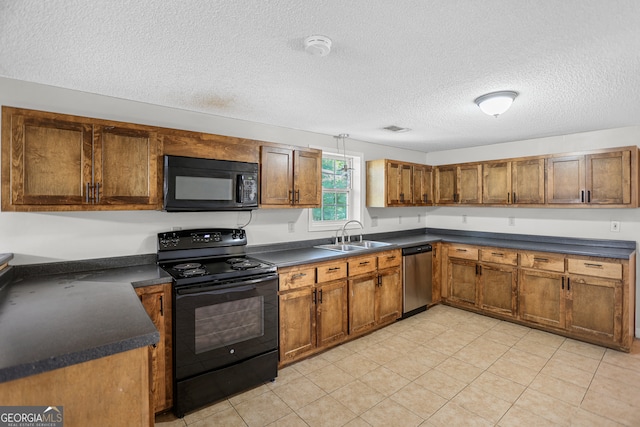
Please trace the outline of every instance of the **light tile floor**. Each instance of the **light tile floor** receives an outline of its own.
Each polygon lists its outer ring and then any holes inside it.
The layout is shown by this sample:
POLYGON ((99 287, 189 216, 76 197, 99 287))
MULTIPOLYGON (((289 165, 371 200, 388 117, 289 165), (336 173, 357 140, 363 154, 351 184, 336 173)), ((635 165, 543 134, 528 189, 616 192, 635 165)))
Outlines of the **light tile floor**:
POLYGON ((281 369, 275 382, 265 384, 177 419, 170 414, 159 415, 155 422, 160 426, 224 426, 350 426, 448 426, 640 426, 640 342, 636 339, 631 355, 445 306, 439 305, 424 312, 318 355, 281 369))

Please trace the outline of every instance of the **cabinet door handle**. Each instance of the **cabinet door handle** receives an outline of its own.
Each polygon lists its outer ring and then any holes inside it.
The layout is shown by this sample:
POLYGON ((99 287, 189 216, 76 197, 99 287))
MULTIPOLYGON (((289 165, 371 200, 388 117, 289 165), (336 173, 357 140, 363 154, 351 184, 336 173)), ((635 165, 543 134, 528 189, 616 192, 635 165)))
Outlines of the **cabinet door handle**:
POLYGON ((476 275, 482 275, 482 266, 478 264, 476 264, 476 275))
POLYGON ((587 192, 587 202, 590 203, 591 201, 591 192, 589 189, 587 192))
POLYGON ((511 203, 510 198, 510 193, 508 193, 507 202, 509 204, 511 203))
POLYGON ((389 256, 388 255, 387 260, 393 260, 397 257, 394 255, 393 256, 389 256))
POLYGON ((293 191, 291 190, 289 190, 289 201, 290 203, 294 203, 293 195, 293 191))
POLYGON ((567 291, 570 291, 570 278, 567 278, 567 291))
POLYGON ((87 202, 88 204, 89 200, 90 184, 88 183, 86 183, 85 200, 86 204, 87 202))
POLYGON ((504 253, 491 252, 493 253, 490 254, 493 256, 500 257, 504 257, 504 253))
POLYGON ((362 261, 364 262, 360 262, 359 265, 366 265, 370 263, 369 261, 362 261))
POLYGON ((561 284, 562 290, 564 290, 565 284, 565 277, 562 277, 562 286, 561 284))
POLYGON ((584 203, 585 201, 585 197, 584 190, 582 190, 581 193, 581 202, 584 203))
POLYGON ((159 298, 160 306, 160 315, 163 316, 164 316, 164 304, 163 297, 161 294, 159 298))
POLYGON ((378 275, 377 285, 381 287, 382 285, 382 276, 380 275, 378 275))
POLYGON ((100 184, 99 182, 95 184, 95 196, 94 198, 96 203, 99 203, 100 201, 100 184))
POLYGON ((513 192, 513 202, 514 204, 518 203, 516 201, 516 194, 517 193, 513 192))
POLYGON ((300 203, 300 190, 296 190, 296 199, 295 203, 300 203))
POLYGON ((321 288, 319 291, 319 303, 322 304, 322 301, 323 291, 321 288))
POLYGON ((312 300, 313 304, 316 304, 317 302, 317 291, 315 288, 312 293, 312 300))
POLYGON ((549 260, 550 259, 546 258, 535 257, 533 258, 535 262, 549 262, 549 260))
POLYGON ((456 251, 459 252, 467 252, 467 249, 457 248, 456 251))
POLYGON ((428 194, 424 193, 426 194, 423 194, 423 199, 424 203, 427 203, 428 201, 428 194))
POLYGON ((329 270, 327 271, 337 271, 341 269, 341 267, 332 267, 327 269, 329 270))

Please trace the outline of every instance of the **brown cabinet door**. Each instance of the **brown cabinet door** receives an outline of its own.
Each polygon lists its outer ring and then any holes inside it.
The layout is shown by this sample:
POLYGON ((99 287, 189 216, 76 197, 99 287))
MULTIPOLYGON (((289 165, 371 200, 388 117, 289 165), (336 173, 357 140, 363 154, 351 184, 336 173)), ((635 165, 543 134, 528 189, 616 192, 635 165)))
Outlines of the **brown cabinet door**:
POLYGON ((457 198, 459 203, 463 203, 474 204, 482 202, 482 164, 476 165, 463 165, 458 167, 458 196, 457 198))
POLYGON ((388 206, 396 206, 401 204, 401 189, 400 185, 401 173, 401 164, 396 162, 388 162, 386 166, 386 179, 387 183, 386 187, 387 191, 386 197, 388 206))
POLYGON ((283 293, 279 297, 280 304, 279 316, 280 328, 280 361, 284 363, 297 357, 314 349, 316 344, 316 329, 315 318, 314 289, 309 287, 283 293))
POLYGON ((585 196, 585 160, 584 156, 566 156, 568 157, 548 158, 546 161, 547 176, 546 191, 546 202, 552 204, 577 204, 582 203, 586 200, 585 196))
MULTIPOLYGON (((10 198, 3 194, 3 209, 9 210, 11 205, 80 205, 88 202, 87 186, 92 184, 92 160, 93 128, 91 124, 74 122, 56 118, 32 116, 12 115, 5 112, 3 116, 3 126, 11 126, 11 138, 10 151, 5 149, 2 156, 10 156, 10 164, 3 159, 3 166, 10 166, 10 198)), ((9 182, 3 182, 3 186, 9 186, 9 182)))
POLYGON ((400 204, 405 205, 413 205, 413 186, 412 169, 411 165, 407 164, 401 164, 400 167, 399 183, 400 199, 400 204))
POLYGON ((376 324, 383 324, 395 321, 402 315, 402 291, 401 274, 399 268, 395 268, 379 271, 378 276, 378 285, 376 295, 376 324))
POLYGON ((432 192, 432 170, 430 166, 414 165, 412 166, 413 186, 413 205, 432 205, 434 200, 432 192))
POLYGON ((349 280, 349 334, 356 334, 368 331, 374 327, 376 320, 375 300, 376 296, 377 276, 368 275, 349 280))
POLYGON ((454 204, 457 200, 457 189, 456 185, 457 179, 457 166, 445 166, 435 168, 435 200, 436 204, 454 204))
POLYGON ((345 339, 348 333, 348 315, 347 280, 340 280, 340 281, 324 284, 317 287, 317 346, 322 347, 341 340, 345 339))
POLYGON ((511 186, 512 190, 511 203, 522 204, 544 204, 544 196, 545 158, 535 159, 516 161, 512 161, 511 174, 512 183, 511 186))
POLYGON ((516 298, 517 269, 514 267, 486 264, 481 264, 479 273, 479 307, 484 310, 504 315, 515 316, 517 311, 516 298))
POLYGON ((152 376, 151 385, 152 405, 155 413, 168 409, 172 406, 172 356, 171 307, 171 284, 163 284, 136 288, 136 292, 141 300, 143 306, 160 334, 160 339, 157 345, 150 347, 152 376))
POLYGON ((511 162, 506 161, 502 162, 488 162, 483 165, 483 193, 482 202, 485 204, 508 204, 512 203, 511 174, 511 162))
POLYGON ((288 149, 279 148, 273 147, 261 146, 261 175, 260 179, 261 185, 261 204, 266 205, 277 205, 286 206, 291 204, 293 200, 293 151, 288 149))
POLYGON ((293 198, 295 207, 320 207, 322 200, 322 179, 321 175, 322 161, 322 152, 315 150, 311 151, 301 150, 294 150, 294 189, 293 198))
POLYGON ((618 151, 613 152, 596 154, 586 156, 586 185, 587 191, 586 202, 593 204, 631 204, 631 151, 618 151))
POLYGON ((153 132, 122 127, 104 126, 99 125, 94 127, 94 203, 115 205, 120 204, 148 205, 153 209, 158 202, 158 183, 157 179, 158 163, 158 141, 157 134, 153 132))
POLYGON ((476 307, 478 298, 477 291, 477 266, 476 262, 462 259, 449 258, 448 265, 448 300, 454 303, 470 307, 476 307))
POLYGON ((585 276, 569 276, 567 285, 566 318, 566 330, 589 338, 593 338, 607 342, 620 344, 622 335, 622 283, 617 281, 585 276))
POLYGON ((520 270, 518 281, 518 310, 520 318, 526 321, 559 328, 565 328, 565 304, 564 293, 565 279, 564 275, 543 272, 532 270, 520 270))

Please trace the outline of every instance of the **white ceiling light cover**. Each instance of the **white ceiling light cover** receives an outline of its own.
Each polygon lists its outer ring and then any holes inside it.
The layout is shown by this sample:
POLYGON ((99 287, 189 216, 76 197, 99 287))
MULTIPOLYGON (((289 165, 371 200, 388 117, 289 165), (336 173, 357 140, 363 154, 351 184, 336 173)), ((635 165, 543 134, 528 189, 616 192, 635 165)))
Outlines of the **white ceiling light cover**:
POLYGON ((478 106, 485 114, 494 116, 496 118, 508 110, 519 93, 512 91, 500 91, 498 92, 488 93, 477 98, 475 102, 478 106))

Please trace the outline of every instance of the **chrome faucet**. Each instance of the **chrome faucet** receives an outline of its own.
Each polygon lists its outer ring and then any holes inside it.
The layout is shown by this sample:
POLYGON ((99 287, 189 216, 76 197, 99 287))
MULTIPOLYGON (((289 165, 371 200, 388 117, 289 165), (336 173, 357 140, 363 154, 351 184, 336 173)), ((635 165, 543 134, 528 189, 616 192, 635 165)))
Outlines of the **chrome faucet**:
MULTIPOLYGON (((360 226, 361 232, 360 231, 359 241, 362 241, 362 231, 364 228, 363 224, 360 221, 356 220, 348 220, 343 226, 341 230, 342 230, 341 236, 343 245, 345 242, 345 234, 347 225, 351 223, 356 223, 360 226)), ((350 236, 347 234, 348 241, 350 242, 350 236)), ((336 235, 337 237, 337 233, 336 231, 336 235)))

